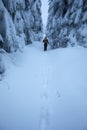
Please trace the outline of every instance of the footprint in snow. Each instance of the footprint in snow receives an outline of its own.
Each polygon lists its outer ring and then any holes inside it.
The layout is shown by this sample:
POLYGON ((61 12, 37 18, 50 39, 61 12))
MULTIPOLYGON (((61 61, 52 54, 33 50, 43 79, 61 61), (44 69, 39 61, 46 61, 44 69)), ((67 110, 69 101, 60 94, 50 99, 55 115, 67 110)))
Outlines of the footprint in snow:
POLYGON ((50 115, 48 109, 47 109, 43 107, 41 108, 40 121, 40 130, 48 130, 49 122, 49 117, 50 115))
POLYGON ((61 96, 59 91, 57 89, 57 97, 60 98, 61 96))

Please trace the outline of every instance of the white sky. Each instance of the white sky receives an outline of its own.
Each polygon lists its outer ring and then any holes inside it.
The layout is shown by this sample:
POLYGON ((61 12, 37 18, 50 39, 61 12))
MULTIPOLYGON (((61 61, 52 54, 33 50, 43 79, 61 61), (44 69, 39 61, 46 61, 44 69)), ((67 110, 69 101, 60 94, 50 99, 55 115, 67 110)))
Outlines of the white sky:
POLYGON ((48 14, 48 0, 41 0, 42 4, 42 14, 43 24, 46 26, 48 14))

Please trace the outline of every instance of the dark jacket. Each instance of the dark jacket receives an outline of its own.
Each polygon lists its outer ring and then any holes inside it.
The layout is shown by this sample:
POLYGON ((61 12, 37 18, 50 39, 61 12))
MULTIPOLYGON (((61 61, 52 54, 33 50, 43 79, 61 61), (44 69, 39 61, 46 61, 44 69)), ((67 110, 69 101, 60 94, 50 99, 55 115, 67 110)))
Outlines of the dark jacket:
POLYGON ((48 50, 47 49, 48 39, 45 37, 43 41, 44 43, 44 51, 48 50))
POLYGON ((44 38, 43 42, 45 43, 43 44, 48 44, 48 39, 46 38, 44 38))

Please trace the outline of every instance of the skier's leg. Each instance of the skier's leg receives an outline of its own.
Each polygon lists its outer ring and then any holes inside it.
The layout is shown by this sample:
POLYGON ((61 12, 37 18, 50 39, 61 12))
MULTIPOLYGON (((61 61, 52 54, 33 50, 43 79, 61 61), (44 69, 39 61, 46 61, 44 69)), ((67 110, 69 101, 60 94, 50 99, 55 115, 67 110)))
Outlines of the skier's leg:
POLYGON ((44 44, 44 51, 46 51, 46 44, 44 44))
POLYGON ((44 45, 44 52, 45 50, 45 43, 44 45))
POLYGON ((47 49, 47 43, 46 45, 46 51, 47 49))

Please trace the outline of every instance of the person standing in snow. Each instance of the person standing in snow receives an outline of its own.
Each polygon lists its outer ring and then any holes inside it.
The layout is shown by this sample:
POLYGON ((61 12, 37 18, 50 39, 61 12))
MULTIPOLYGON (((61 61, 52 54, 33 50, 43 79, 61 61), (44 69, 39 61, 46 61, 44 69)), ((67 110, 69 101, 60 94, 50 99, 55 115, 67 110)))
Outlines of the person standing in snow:
POLYGON ((46 51, 47 50, 48 40, 46 36, 43 40, 44 46, 44 51, 46 51))

